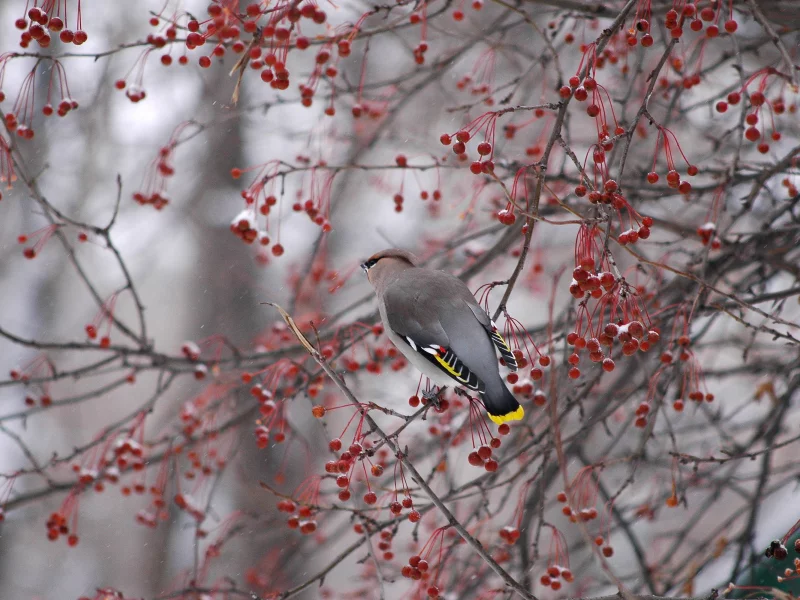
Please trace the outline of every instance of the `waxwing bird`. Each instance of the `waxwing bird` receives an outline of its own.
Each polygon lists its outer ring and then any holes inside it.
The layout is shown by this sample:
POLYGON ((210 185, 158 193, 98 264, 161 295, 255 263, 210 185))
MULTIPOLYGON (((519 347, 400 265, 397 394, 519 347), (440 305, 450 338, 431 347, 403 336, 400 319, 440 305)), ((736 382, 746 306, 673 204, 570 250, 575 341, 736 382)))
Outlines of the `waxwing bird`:
POLYGON ((456 383, 479 394, 492 421, 498 424, 523 418, 524 410, 505 385, 500 374, 496 352, 499 351, 505 363, 514 372, 517 366, 513 353, 493 322, 477 302, 467 286, 459 279, 445 272, 419 267, 415 255, 403 250, 389 249, 375 254, 361 265, 378 297, 380 314, 388 337, 407 359, 435 384, 442 385, 456 383))

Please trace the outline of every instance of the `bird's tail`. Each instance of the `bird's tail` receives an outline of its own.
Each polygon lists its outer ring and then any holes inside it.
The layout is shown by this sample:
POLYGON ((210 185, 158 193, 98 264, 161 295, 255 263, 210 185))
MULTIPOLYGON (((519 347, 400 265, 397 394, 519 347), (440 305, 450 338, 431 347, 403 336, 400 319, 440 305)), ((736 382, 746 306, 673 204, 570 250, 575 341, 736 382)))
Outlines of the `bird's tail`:
POLYGON ((496 389, 487 389, 482 396, 484 404, 490 419, 497 424, 501 424, 508 421, 521 420, 524 416, 524 409, 515 398, 503 383, 496 389))

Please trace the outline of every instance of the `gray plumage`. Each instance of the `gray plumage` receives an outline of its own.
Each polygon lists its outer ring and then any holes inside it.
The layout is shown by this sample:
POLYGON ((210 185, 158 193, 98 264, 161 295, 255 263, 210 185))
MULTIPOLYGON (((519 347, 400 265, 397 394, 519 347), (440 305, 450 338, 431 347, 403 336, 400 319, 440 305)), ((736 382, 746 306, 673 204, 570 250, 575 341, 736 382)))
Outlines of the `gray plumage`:
POLYGON ((496 352, 498 347, 511 368, 516 368, 513 356, 489 317, 477 302, 467 286, 459 279, 445 272, 418 267, 416 258, 406 251, 391 249, 377 253, 362 265, 365 269, 378 297, 380 313, 388 336, 403 354, 429 378, 439 385, 458 383, 481 393, 491 419, 498 423, 522 417, 522 409, 505 384, 500 374, 496 352), (450 352, 438 352, 439 357, 435 356, 437 347, 450 352))

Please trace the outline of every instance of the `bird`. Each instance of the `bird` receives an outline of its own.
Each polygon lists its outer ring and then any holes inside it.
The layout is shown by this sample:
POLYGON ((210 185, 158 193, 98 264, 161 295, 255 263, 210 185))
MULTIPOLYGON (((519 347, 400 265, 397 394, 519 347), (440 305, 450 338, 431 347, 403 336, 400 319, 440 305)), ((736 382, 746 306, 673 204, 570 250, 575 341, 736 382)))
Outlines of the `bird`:
POLYGON ((407 359, 436 385, 445 386, 456 383, 479 395, 491 420, 498 425, 523 418, 524 410, 505 384, 501 376, 496 351, 500 353, 506 366, 513 371, 518 370, 514 354, 493 321, 476 300, 465 283, 447 272, 421 267, 415 255, 405 250, 393 248, 375 253, 361 265, 378 298, 380 314, 387 336, 407 359))

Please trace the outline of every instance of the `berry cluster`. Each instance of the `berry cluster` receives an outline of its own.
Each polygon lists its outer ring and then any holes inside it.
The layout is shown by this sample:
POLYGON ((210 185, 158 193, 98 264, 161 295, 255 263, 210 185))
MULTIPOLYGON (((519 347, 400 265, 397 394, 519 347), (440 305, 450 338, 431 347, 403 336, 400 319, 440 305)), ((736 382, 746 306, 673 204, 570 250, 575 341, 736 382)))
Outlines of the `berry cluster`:
MULTIPOLYGON (((238 168, 231 169, 231 176, 237 180, 246 172, 254 170, 256 174, 249 187, 241 191, 241 196, 245 201, 245 209, 234 218, 231 224, 231 231, 246 244, 253 244, 257 239, 259 247, 265 248, 272 243, 269 233, 269 216, 278 202, 278 198, 273 191, 276 179, 279 175, 281 163, 277 161, 270 161, 264 164, 244 169, 238 168), (259 217, 263 219, 263 226, 258 225, 259 217)), ((327 219, 327 208, 323 208, 322 202, 315 203, 312 198, 304 203, 296 202, 292 209, 297 212, 305 211, 311 220, 321 225, 325 231, 330 231, 330 225, 327 219)), ((272 245, 271 254, 275 257, 283 256, 285 249, 279 242, 272 245)), ((332 179, 328 178, 325 189, 329 195, 332 179)), ((262 262, 266 262, 266 254, 258 253, 262 258, 262 262)), ((314 182, 312 177, 312 188, 314 182)))
POLYGON ((257 228, 256 217, 255 213, 252 208, 246 208, 239 213, 231 222, 230 229, 234 235, 247 244, 251 244, 257 240, 263 246, 269 245, 270 239, 266 231, 259 232, 257 228))
POLYGON ((496 459, 492 457, 493 449, 499 448, 501 444, 501 439, 492 437, 489 444, 483 444, 468 454, 468 461, 470 465, 483 468, 488 472, 492 472, 496 471, 498 467, 498 463, 496 459))
MULTIPOLYGON (((299 34, 301 20, 305 19, 321 25, 327 20, 327 14, 315 4, 309 2, 300 6, 287 2, 270 10, 256 3, 247 5, 245 19, 240 17, 234 7, 211 3, 207 11, 210 18, 202 23, 194 19, 189 20, 187 27, 190 33, 186 36, 186 46, 189 51, 203 46, 216 36, 217 42, 209 54, 199 57, 198 64, 203 68, 211 67, 211 58, 225 56, 227 45, 235 54, 242 54, 247 51, 251 69, 261 71, 261 79, 274 89, 285 90, 289 88, 290 74, 287 66, 287 55, 292 46, 302 51, 310 46, 309 39, 299 34), (243 32, 253 34, 259 31, 259 19, 266 14, 270 15, 268 21, 261 26, 259 43, 247 45, 240 38, 243 32), (263 53, 263 46, 268 46, 268 53, 263 53), (297 32, 292 43, 293 31, 297 32)), ((321 62, 318 55, 317 64, 324 64, 328 59, 321 62)))
POLYGON ((582 374, 578 366, 581 351, 587 348, 591 362, 600 362, 605 371, 613 371, 616 366, 612 356, 615 343, 620 343, 623 356, 633 356, 637 351, 648 352, 660 339, 660 331, 652 325, 636 290, 623 279, 618 279, 607 271, 594 274, 595 262, 590 252, 594 244, 587 238, 576 243, 576 266, 569 292, 577 299, 582 299, 578 309, 578 317, 575 329, 567 335, 567 344, 575 349, 567 360, 572 367, 568 373, 570 378, 576 379, 582 374), (591 314, 587 307, 588 295, 598 300, 591 314), (606 354, 604 347, 609 349, 606 354))
POLYGON ((613 546, 611 546, 607 539, 602 536, 596 536, 594 540, 595 545, 600 548, 602 553, 604 557, 609 558, 614 555, 614 551, 613 546))
MULTIPOLYGON (((670 36, 674 39, 682 38, 684 25, 688 20, 690 29, 695 32, 700 32, 705 28, 705 37, 712 39, 718 37, 720 33, 718 24, 723 2, 719 1, 698 10, 697 2, 684 4, 679 13, 674 7, 665 13, 665 26, 670 32, 670 36)), ((731 35, 738 30, 738 23, 733 19, 732 6, 733 2, 730 0, 729 7, 729 17, 723 24, 724 30, 731 35)))
POLYGON ((655 184, 659 181, 660 177, 656 170, 656 164, 659 153, 659 143, 663 138, 663 150, 667 165, 666 183, 670 188, 678 190, 681 194, 688 195, 692 189, 691 183, 686 180, 681 179, 680 173, 677 171, 673 156, 671 138, 683 159, 687 165, 687 175, 694 176, 699 172, 698 168, 690 163, 684 154, 676 137, 672 131, 659 125, 654 155, 652 168, 646 177, 648 183, 655 184))
POLYGON ((280 512, 290 514, 287 520, 287 526, 291 529, 298 529, 302 535, 310 535, 316 531, 318 524, 314 517, 314 511, 308 506, 302 505, 298 506, 293 500, 285 499, 278 502, 277 507, 280 512))
MULTIPOLYGON (((328 218, 329 212, 331 190, 333 183, 335 173, 330 173, 322 177, 319 176, 317 169, 311 169, 311 179, 309 185, 309 197, 305 201, 301 202, 303 190, 299 190, 297 196, 298 200, 293 204, 292 208, 294 212, 304 212, 314 224, 320 227, 324 233, 328 233, 332 231, 332 226, 328 218)), ((308 162, 308 157, 297 157, 302 162, 308 162)))
POLYGON ((545 571, 540 578, 540 583, 545 586, 550 588, 554 591, 558 591, 562 586, 562 580, 566 583, 571 583, 574 578, 569 566, 569 560, 568 547, 565 539, 562 533, 555 527, 551 525, 545 525, 551 529, 551 541, 548 556, 548 565, 545 571))
POLYGON ((567 583, 571 583, 574 579, 574 576, 569 568, 556 564, 548 566, 545 573, 541 575, 540 582, 544 587, 549 587, 554 591, 560 590, 562 586, 561 580, 567 583))
POLYGON ((408 563, 401 568, 401 576, 420 582, 420 591, 425 593, 428 598, 434 599, 442 597, 442 591, 439 587, 438 580, 443 564, 444 537, 455 535, 448 525, 435 529, 418 554, 409 557, 408 563), (435 568, 431 568, 432 556, 438 543, 438 550, 435 568))
POLYGON ((171 470, 172 460, 164 460, 159 469, 155 483, 149 487, 151 498, 152 496, 150 509, 142 509, 137 512, 135 519, 137 523, 151 529, 156 528, 159 521, 167 521, 169 517, 169 513, 165 497, 167 485, 171 470))
MULTIPOLYGON (((582 506, 571 506, 567 493, 562 491, 557 494, 557 501, 563 504, 562 513, 569 518, 570 522, 574 523, 581 522, 589 522, 598 518, 598 510, 593 506, 587 506, 590 502, 584 497, 584 494, 578 494, 575 500, 576 503, 582 506)), ((596 488, 592 488, 590 495, 596 501, 596 488)), ((573 488, 579 481, 580 475, 575 477, 575 483, 573 483, 573 488)))
MULTIPOLYGON (((747 140, 754 143, 758 142, 757 148, 760 153, 764 154, 768 152, 770 147, 766 133, 762 125, 762 131, 757 127, 761 121, 760 116, 766 106, 772 125, 772 131, 769 137, 772 141, 779 141, 782 137, 775 124, 775 116, 786 113, 793 114, 797 112, 797 103, 791 103, 788 108, 781 92, 777 97, 769 99, 766 94, 769 84, 768 80, 769 76, 779 74, 774 68, 767 68, 758 71, 749 78, 740 90, 731 92, 727 95, 726 100, 721 100, 716 103, 715 108, 718 113, 727 113, 729 106, 736 106, 741 102, 743 94, 747 94, 747 88, 757 77, 762 76, 757 90, 749 94, 750 105, 753 110, 745 118, 746 127, 743 134, 747 140)), ((786 83, 782 77, 776 77, 773 81, 780 81, 780 85, 784 87, 786 83)))
POLYGON ((190 341, 185 341, 181 346, 181 352, 188 360, 192 362, 196 362, 200 357, 201 352, 200 348, 196 342, 190 341))
MULTIPOLYGON (((678 397, 673 403, 673 408, 680 413, 685 407, 685 399, 698 403, 705 401, 711 403, 715 398, 714 394, 704 390, 705 384, 701 367, 694 354, 689 348, 690 340, 687 335, 682 335, 676 340, 679 348, 678 357, 680 362, 683 366, 682 382, 678 397)), ((670 348, 661 354, 660 359, 663 367, 673 364, 674 356, 670 348)), ((657 372, 653 377, 657 377, 661 373, 657 372)))
POLYGON ((497 54, 494 48, 490 47, 481 53, 470 72, 464 75, 457 81, 456 86, 457 90, 464 90, 469 89, 469 93, 473 96, 485 96, 483 103, 487 106, 493 106, 495 102, 492 96, 497 54))
POLYGON ((61 535, 67 536, 67 542, 69 546, 75 546, 78 544, 79 538, 76 533, 71 533, 66 517, 60 512, 53 512, 50 516, 46 523, 47 533, 48 539, 56 542, 61 535))
POLYGON ((258 383, 251 387, 250 392, 257 400, 259 404, 259 412, 261 416, 265 421, 258 421, 254 431, 257 447, 262 450, 268 447, 271 438, 277 443, 281 443, 285 441, 285 434, 283 431, 283 421, 280 417, 280 412, 273 398, 273 394, 258 383), (272 434, 269 427, 278 425, 279 430, 272 434))
POLYGON ((452 134, 445 133, 440 136, 440 142, 446 146, 452 146, 453 153, 457 155, 459 161, 464 162, 468 160, 467 145, 474 137, 476 133, 484 130, 484 140, 477 144, 476 150, 480 158, 470 163, 470 171, 475 175, 493 173, 495 165, 493 158, 495 150, 493 146, 497 119, 501 113, 497 112, 487 112, 477 118, 463 128, 452 134))
POLYGON ((512 526, 505 526, 499 531, 499 535, 508 545, 512 545, 516 543, 520 536, 520 531, 518 527, 512 526))
POLYGON ((380 531, 380 540, 378 543, 378 549, 382 554, 383 559, 389 561, 394 558, 394 554, 392 551, 392 547, 393 535, 391 531, 387 530, 380 531))
POLYGON ((712 222, 706 222, 697 228, 696 233, 700 238, 703 245, 708 246, 715 250, 719 249, 721 246, 721 240, 716 235, 716 225, 712 222))
POLYGON ((41 48, 46 48, 50 46, 52 40, 51 33, 58 34, 60 41, 65 44, 81 45, 87 41, 89 35, 81 28, 81 2, 78 0, 77 7, 77 30, 74 31, 66 26, 65 19, 61 19, 61 1, 56 1, 43 2, 42 7, 35 6, 27 10, 27 19, 23 17, 16 19, 15 24, 16 28, 22 31, 20 38, 20 46, 27 49, 32 41, 36 41, 41 48))
POLYGON ((85 330, 88 340, 94 340, 98 338, 100 328, 105 324, 105 334, 99 337, 99 345, 103 348, 108 348, 111 343, 110 336, 112 327, 114 320, 114 312, 118 294, 114 293, 104 303, 94 317, 91 323, 87 324, 85 330))
MULTIPOLYGON (((367 459, 366 451, 372 444, 363 439, 364 445, 355 439, 346 450, 340 453, 337 459, 328 461, 325 465, 325 471, 330 474, 339 474, 336 478, 336 484, 340 489, 338 496, 341 501, 348 501, 351 496, 350 486, 356 464, 367 459)), ((369 476, 366 477, 368 490, 362 498, 366 505, 375 505, 378 500, 377 494, 370 489, 369 476)), ((380 477, 384 471, 384 467, 379 464, 372 464, 369 473, 374 477, 380 477)), ((335 453, 340 451, 342 447, 341 439, 335 438, 329 444, 330 450, 335 453)), ((366 475, 366 466, 363 467, 366 475)))
MULTIPOLYGON (((19 138, 26 140, 32 140, 35 134, 33 126, 33 122, 35 105, 36 79, 39 61, 24 78, 13 107, 5 113, 5 124, 9 131, 16 133, 19 138)), ((71 98, 66 76, 66 72, 61 62, 55 59, 50 59, 52 66, 49 72, 46 101, 40 110, 46 118, 56 114, 60 117, 66 116, 70 111, 75 110, 79 107, 78 102, 71 98), (56 80, 61 99, 55 108, 53 104, 53 94, 54 84, 56 80)), ((0 84, 2 84, 5 74, 5 70, 11 60, 15 55, 11 53, 7 53, 0 56, 0 84)), ((7 169, 4 165, 0 173, 7 171, 6 181, 13 181, 13 170, 10 165, 7 169)), ((0 102, 5 101, 5 93, 0 89, 0 102)), ((0 146, 0 151, 8 144, 4 142, 0 146)))
POLYGON ((580 360, 580 352, 585 348, 589 353, 590 361, 601 363, 604 370, 608 372, 613 371, 616 365, 611 355, 615 341, 620 342, 623 355, 631 356, 638 351, 647 352, 653 344, 659 341, 660 335, 657 329, 645 330, 644 324, 637 320, 625 322, 621 321, 606 323, 601 333, 596 337, 592 336, 588 340, 577 331, 570 332, 567 337, 567 343, 574 347, 574 351, 567 360, 572 367, 569 372, 569 377, 575 379, 582 373, 578 367, 580 360), (608 348, 608 355, 603 350, 604 346, 608 348))
POLYGON ((642 47, 648 48, 652 46, 654 42, 654 39, 650 33, 649 9, 648 5, 647 12, 647 18, 639 18, 635 19, 635 25, 627 30, 626 44, 631 47, 638 45, 636 44, 641 43, 642 47), (641 38, 637 37, 641 34, 641 38))
MULTIPOLYGON (((377 375, 382 372, 384 363, 390 361, 390 369, 395 372, 405 368, 407 362, 392 343, 379 345, 370 343, 366 337, 362 337, 351 343, 349 355, 341 357, 344 368, 348 371, 354 373, 363 369, 372 374, 377 375), (364 358, 360 360, 358 349, 363 348, 364 358)), ((360 323, 355 323, 356 328, 366 328, 377 337, 384 331, 382 325, 376 324, 371 327, 360 323)), ((415 404, 412 396, 409 400, 409 404, 414 407, 419 406, 420 401, 418 397, 415 404)), ((323 346, 324 351, 332 353, 332 345, 323 346)), ((352 331, 349 336, 353 337, 352 331)))
MULTIPOLYGON (((423 559, 418 555, 412 555, 409 559, 407 564, 402 567, 401 572, 403 577, 418 581, 423 579, 423 574, 427 573, 429 569, 429 564, 427 560, 423 559)), ((437 590, 434 597, 438 597, 439 591, 437 590)))
POLYGON ((67 544, 71 547, 77 546, 79 539, 77 534, 78 512, 78 497, 80 492, 80 488, 73 488, 62 503, 59 509, 51 514, 46 522, 47 538, 51 541, 55 542, 62 536, 66 536, 67 544))
POLYGON ((390 503, 389 510, 395 516, 402 514, 402 510, 410 510, 408 518, 411 523, 418 522, 421 518, 421 514, 415 510, 413 510, 413 500, 409 495, 405 495, 401 501, 395 500, 390 503))
MULTIPOLYGON (((775 69, 770 67, 758 71, 747 79, 741 89, 728 95, 728 104, 735 105, 739 103, 743 95, 748 93, 748 88, 757 78, 761 78, 756 90, 749 93, 748 99, 752 110, 746 115, 744 135, 747 140, 757 144, 756 148, 762 154, 766 154, 770 148, 769 140, 776 142, 781 140, 782 136, 775 126, 775 116, 784 114, 787 109, 782 94, 771 100, 766 95, 767 89, 770 83, 769 78, 773 76, 773 81, 779 81, 781 86, 785 88, 786 82, 782 77, 774 77, 779 74, 775 69), (768 113, 772 127, 772 131, 768 138, 762 117, 763 112, 768 113)), ((727 105, 723 102, 717 102, 717 108, 718 112, 725 112, 727 105)), ((789 108, 790 113, 796 112, 796 105, 792 104, 789 108)))
POLYGON ((174 503, 180 510, 185 512, 191 516, 199 525, 205 518, 205 512, 198 501, 195 498, 188 494, 178 492, 173 499, 174 503))
POLYGON ((574 298, 579 300, 589 296, 596 299, 601 298, 603 294, 612 290, 617 282, 616 278, 610 271, 599 271, 595 272, 595 260, 591 257, 584 257, 577 266, 573 269, 572 278, 569 288, 570 293, 574 298))
POLYGON ((401 460, 402 456, 398 454, 394 467, 394 493, 392 502, 388 506, 389 511, 393 517, 401 516, 403 510, 409 510, 408 517, 409 522, 416 523, 420 521, 423 516, 414 507, 409 486, 405 476, 404 468, 401 460), (399 498, 398 491, 401 490, 403 496, 401 501, 399 498), (400 480, 398 486, 398 472, 400 480))
POLYGON ((29 389, 29 383, 31 379, 41 379, 45 381, 38 385, 39 391, 38 400, 41 406, 46 407, 52 405, 52 398, 49 392, 49 384, 46 380, 54 376, 55 370, 53 363, 48 356, 42 353, 37 355, 22 367, 16 367, 11 369, 9 373, 11 380, 21 382, 28 388, 24 401, 26 406, 35 406, 38 401, 33 391, 29 389))
POLYGON ((129 437, 117 441, 113 448, 114 461, 119 470, 125 470, 129 468, 136 471, 143 471, 145 466, 144 451, 141 442, 129 437))
POLYGON ((32 259, 39 255, 39 254, 48 241, 61 225, 57 224, 51 224, 35 231, 29 234, 22 234, 17 237, 17 242, 22 245, 28 244, 29 242, 34 241, 33 246, 26 246, 23 250, 23 256, 27 259, 32 259))

